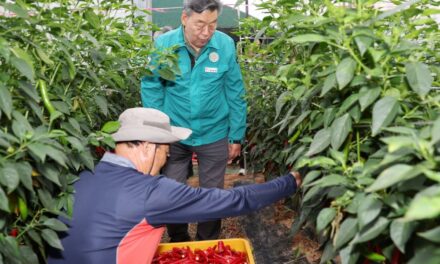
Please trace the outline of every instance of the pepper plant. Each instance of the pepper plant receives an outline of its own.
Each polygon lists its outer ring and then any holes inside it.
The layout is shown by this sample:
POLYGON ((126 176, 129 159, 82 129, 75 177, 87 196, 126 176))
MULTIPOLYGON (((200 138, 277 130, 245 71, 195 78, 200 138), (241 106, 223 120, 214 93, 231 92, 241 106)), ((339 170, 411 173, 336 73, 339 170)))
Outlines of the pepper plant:
MULTIPOLYGON (((77 180, 79 171, 93 168, 96 158, 94 146, 113 147, 114 143, 109 134, 117 128, 117 122, 106 122, 114 119, 126 108, 140 105, 139 84, 141 76, 151 73, 147 57, 152 51, 152 41, 149 32, 153 26, 144 20, 144 16, 136 16, 141 11, 121 1, 58 1, 26 1, 0 2, 3 11, 0 15, 0 234, 0 263, 44 263, 50 247, 63 249, 56 231, 65 231, 69 228, 58 220, 58 216, 71 217, 74 191, 72 184, 77 180)), ((175 58, 166 54, 160 61, 173 73, 175 58)))
POLYGON ((431 1, 392 1, 384 11, 380 1, 279 1, 266 1, 259 6, 267 11, 267 16, 260 22, 245 22, 240 32, 250 37, 244 42, 242 58, 249 95, 249 139, 254 161, 263 165, 267 173, 278 173, 290 167, 303 171, 305 175, 301 207, 292 227, 294 233, 307 222, 314 224, 323 248, 322 264, 339 255, 343 263, 355 263, 368 259, 379 262, 436 263, 440 261, 439 239, 440 231, 440 60, 439 23, 433 17, 439 14, 439 4, 431 1), (272 43, 258 45, 259 36, 272 37, 272 43))

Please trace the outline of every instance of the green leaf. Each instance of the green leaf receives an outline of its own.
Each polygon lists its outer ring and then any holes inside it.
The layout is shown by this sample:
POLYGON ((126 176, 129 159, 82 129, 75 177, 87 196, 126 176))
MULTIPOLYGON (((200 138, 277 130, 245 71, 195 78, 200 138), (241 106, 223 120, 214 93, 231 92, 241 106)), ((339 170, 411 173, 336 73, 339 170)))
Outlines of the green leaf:
POLYGON ((413 220, 430 219, 438 217, 440 214, 440 195, 438 196, 423 196, 415 198, 410 204, 409 208, 405 215, 405 220, 413 220))
POLYGON ((66 167, 66 164, 67 158, 65 154, 59 150, 50 145, 44 144, 37 142, 33 142, 32 144, 28 145, 29 150, 43 162, 45 161, 45 157, 48 156, 50 157, 54 160, 59 164, 65 167, 66 167))
POLYGON ((431 135, 431 144, 435 144, 439 142, 440 140, 440 116, 434 123, 432 128, 431 135))
POLYGON ((327 108, 324 112, 323 120, 324 122, 324 127, 326 127, 330 126, 331 122, 335 119, 337 109, 333 107, 329 107, 331 108, 327 108))
POLYGON ((23 76, 27 78, 32 82, 34 82, 34 69, 32 65, 27 63, 26 61, 18 58, 12 57, 11 59, 11 63, 23 76))
POLYGON ((351 57, 347 57, 341 61, 337 67, 336 72, 336 79, 340 90, 347 86, 353 78, 356 68, 357 64, 351 57))
POLYGON ((440 250, 438 246, 436 245, 426 245, 422 244, 421 246, 415 248, 414 253, 414 257, 410 259, 407 263, 408 264, 438 264, 440 261, 440 250))
POLYGON ((20 182, 24 185, 23 186, 27 188, 28 190, 33 191, 32 178, 32 169, 31 165, 27 162, 20 162, 15 165, 16 168, 20 178, 20 182))
POLYGON ((286 91, 282 93, 277 99, 275 107, 276 111, 276 115, 275 119, 277 119, 283 107, 287 101, 287 99, 289 96, 291 92, 290 91, 286 91))
POLYGON ((358 215, 359 227, 362 228, 366 225, 372 222, 380 213, 383 205, 381 201, 376 198, 372 195, 368 195, 363 201, 362 200, 358 208, 358 215))
POLYGON ((320 264, 328 263, 328 261, 329 261, 335 257, 337 253, 333 245, 330 241, 328 241, 324 249, 320 260, 320 264))
POLYGON ((291 124, 289 124, 288 134, 290 135, 296 127, 308 117, 311 112, 312 111, 308 110, 303 112, 302 112, 300 116, 295 119, 295 121, 291 124))
POLYGON ((440 172, 430 170, 426 168, 422 168, 423 173, 427 176, 426 177, 434 181, 436 181, 440 183, 440 172))
POLYGON ((66 138, 67 140, 72 146, 74 148, 80 152, 82 152, 84 149, 83 141, 82 143, 78 138, 70 136, 66 138))
POLYGON ((25 19, 29 18, 28 12, 25 8, 24 10, 20 5, 13 3, 15 4, 7 3, 2 3, 1 5, 18 16, 25 19))
POLYGON ((99 17, 92 11, 94 10, 88 9, 84 14, 85 18, 92 26, 93 27, 97 29, 100 27, 100 22, 99 17))
POLYGON ((319 186, 314 186, 309 190, 307 191, 302 200, 303 205, 304 204, 318 196, 321 196, 321 192, 322 188, 319 186))
POLYGON ((321 171, 315 171, 317 170, 308 172, 304 178, 303 182, 303 186, 305 186, 312 182, 318 177, 321 175, 321 171))
POLYGON ((109 112, 108 107, 108 103, 106 98, 102 96, 98 95, 95 96, 95 101, 102 113, 106 116, 107 116, 109 112))
POLYGON ((48 191, 48 190, 43 189, 39 189, 37 190, 38 196, 41 202, 44 207, 50 210, 53 210, 54 208, 54 202, 51 195, 48 191))
POLYGON ((355 29, 354 32, 355 38, 355 42, 361 55, 362 56, 363 56, 369 47, 373 44, 374 40, 371 36, 374 35, 371 29, 363 28, 361 29, 355 29))
POLYGON ((361 107, 361 111, 363 112, 366 108, 374 102, 375 102, 378 97, 379 97, 381 92, 381 88, 377 87, 378 88, 373 88, 371 89, 367 88, 359 92, 359 103, 361 107))
POLYGON ((34 82, 34 78, 35 72, 32 59, 31 58, 26 52, 21 49, 17 47, 13 48, 11 48, 12 53, 16 56, 11 57, 10 60, 11 64, 24 76, 30 80, 32 82, 34 82))
POLYGON ((52 124, 54 120, 56 120, 58 118, 63 116, 64 115, 60 112, 55 110, 56 111, 53 111, 50 115, 50 124, 52 124))
MULTIPOLYGON (((4 253, 4 255, 8 256, 8 260, 17 260, 20 258, 17 240, 14 237, 10 236, 5 236, 5 238, 2 234, 0 237, 0 252, 4 253)), ((16 264, 21 264, 20 262, 16 261, 12 263, 16 264)))
POLYGON ((31 247, 27 246, 20 245, 19 248, 20 254, 25 263, 39 263, 38 257, 31 247))
POLYGON ((162 68, 158 70, 158 72, 161 78, 162 78, 169 81, 174 81, 175 79, 175 75, 174 73, 171 69, 167 68, 162 68))
POLYGON ((424 238, 428 240, 436 243, 440 243, 440 226, 436 227, 427 231, 417 233, 417 235, 424 238))
POLYGON ((41 237, 35 230, 36 229, 30 229, 29 231, 28 229, 27 235, 35 242, 40 246, 43 247, 43 243, 41 237))
POLYGON ((352 252, 353 248, 354 247, 350 245, 340 250, 341 264, 356 264, 360 254, 358 253, 360 252, 352 252))
POLYGON ((339 165, 340 163, 341 165, 346 163, 345 156, 343 152, 340 152, 333 149, 330 149, 330 154, 332 158, 336 161, 338 161, 339 165))
POLYGON ((18 172, 15 167, 14 165, 16 164, 12 163, 6 163, 3 168, 0 168, 0 183, 2 183, 2 185, 6 186, 8 194, 15 190, 18 187, 20 179, 18 172))
POLYGON ((61 186, 61 184, 59 180, 60 173, 58 169, 54 165, 50 164, 46 164, 48 165, 41 166, 39 169, 44 177, 48 179, 59 186, 61 186))
POLYGON ((10 118, 11 120, 12 106, 12 98, 11 94, 6 86, 4 86, 4 84, 0 82, 0 110, 1 110, 5 113, 9 120, 10 118))
POLYGON ((336 210, 333 208, 325 208, 319 212, 317 219, 317 232, 319 232, 326 228, 333 220, 336 215, 336 210))
POLYGON ((82 163, 87 169, 92 170, 94 169, 94 159, 90 152, 91 151, 84 151, 80 153, 79 157, 82 163))
POLYGON ((308 165, 310 167, 318 166, 324 168, 332 167, 337 165, 336 163, 333 159, 322 156, 316 156, 318 157, 310 158, 310 159, 302 157, 303 158, 299 159, 295 165, 296 166, 294 167, 301 168, 308 165))
POLYGON ((10 212, 9 205, 9 200, 2 187, 0 185, 0 210, 7 211, 5 212, 10 212))
POLYGON ((67 167, 66 163, 67 159, 67 156, 61 151, 51 146, 47 145, 47 150, 46 148, 47 154, 47 155, 57 162, 59 164, 64 167, 67 167))
POLYGON ((354 218, 346 218, 342 223, 338 231, 335 236, 334 243, 335 249, 337 249, 343 246, 355 236, 358 230, 357 229, 357 220, 354 218))
POLYGON ((103 139, 102 140, 103 143, 113 149, 115 148, 115 141, 112 136, 104 135, 103 139))
POLYGON ((413 166, 408 165, 404 164, 397 164, 384 170, 375 181, 375 182, 365 190, 368 192, 372 192, 383 189, 387 188, 393 185, 408 179, 408 176, 413 169, 413 166))
POLYGON ((118 121, 108 121, 110 122, 106 122, 102 128, 101 131, 105 133, 115 133, 120 127, 120 122, 118 121))
POLYGON ((386 50, 378 50, 375 48, 371 47, 367 49, 372 58, 375 63, 378 63, 383 57, 386 53, 386 50))
POLYGON ((357 123, 359 122, 361 118, 361 114, 360 107, 357 105, 356 105, 349 110, 349 114, 354 122, 357 123))
POLYGON ((310 42, 325 42, 327 41, 327 37, 317 34, 301 34, 303 35, 298 35, 293 37, 289 39, 290 42, 297 43, 301 43, 299 44, 310 42))
POLYGON ((433 77, 431 75, 429 68, 426 64, 419 62, 412 62, 405 65, 406 71, 406 77, 411 88, 414 91, 421 96, 426 96, 432 88, 431 86, 433 81, 433 77))
POLYGON ((28 148, 32 154, 39 158, 41 162, 45 163, 45 159, 47 154, 46 148, 47 145, 37 142, 35 142, 33 143, 28 145, 28 148))
POLYGON ((354 197, 351 202, 345 209, 345 211, 350 213, 355 214, 358 212, 358 209, 362 201, 365 199, 366 195, 364 192, 358 192, 354 197))
POLYGON ((321 187, 326 187, 340 185, 344 185, 348 183, 347 177, 335 174, 331 174, 329 175, 324 177, 318 180, 311 184, 312 185, 317 185, 321 187))
POLYGON ((55 218, 47 218, 42 224, 52 229, 52 230, 59 231, 67 231, 68 229, 68 228, 64 223, 59 220, 55 218))
POLYGON ((9 61, 10 55, 10 49, 9 44, 5 39, 0 37, 0 53, 6 61, 9 61))
POLYGON ((81 134, 81 127, 77 120, 76 120, 73 118, 69 118, 68 120, 70 125, 80 134, 81 134))
POLYGON ((309 151, 305 155, 310 156, 320 152, 327 148, 330 144, 331 138, 331 129, 329 129, 323 128, 315 134, 314 138, 312 142, 309 151))
POLYGON ((320 97, 322 97, 329 92, 332 88, 336 86, 336 76, 333 72, 332 74, 328 75, 325 80, 322 88, 321 91, 320 97))
POLYGON ((391 137, 381 138, 381 141, 385 142, 388 146, 388 153, 392 153, 402 148, 411 147, 415 145, 416 144, 416 140, 412 137, 406 136, 393 136, 395 137, 391 137))
POLYGON ((382 128, 387 127, 394 119, 399 109, 399 103, 394 97, 386 96, 376 102, 373 108, 372 127, 372 136, 376 136, 380 132, 382 128))
POLYGON ((37 54, 43 62, 49 65, 50 66, 54 65, 54 63, 46 53, 41 48, 37 47, 36 50, 37 54))
POLYGON ((401 252, 405 253, 405 246, 409 238, 410 238, 415 227, 414 223, 408 222, 406 222, 400 219, 396 219, 391 223, 390 230, 390 236, 394 243, 398 248, 401 252))
POLYGON ((331 130, 331 146, 336 150, 338 150, 345 140, 352 129, 352 122, 349 114, 348 113, 338 118, 332 123, 331 130))
POLYGON ((43 229, 41 233, 42 238, 51 246, 58 249, 64 250, 64 249, 55 231, 54 231, 50 229, 43 229))
POLYGON ((375 238, 384 231, 387 227, 389 223, 388 219, 384 217, 379 217, 375 222, 368 225, 363 228, 358 235, 354 240, 355 243, 362 243, 368 241, 369 241, 375 238))
POLYGON ((352 94, 347 98, 346 98, 339 109, 337 113, 337 116, 339 116, 346 113, 357 101, 358 103, 359 95, 358 93, 354 93, 356 94, 352 94))

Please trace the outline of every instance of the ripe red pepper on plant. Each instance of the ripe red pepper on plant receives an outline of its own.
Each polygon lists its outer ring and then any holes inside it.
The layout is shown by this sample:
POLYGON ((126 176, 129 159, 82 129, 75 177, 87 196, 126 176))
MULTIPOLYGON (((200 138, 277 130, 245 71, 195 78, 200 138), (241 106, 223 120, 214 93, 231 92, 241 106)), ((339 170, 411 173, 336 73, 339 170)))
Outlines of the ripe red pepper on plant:
POLYGON ((194 252, 188 247, 184 248, 179 248, 175 247, 169 251, 156 254, 153 260, 153 264, 167 264, 171 263, 178 264, 209 263, 216 264, 247 264, 247 258, 246 253, 237 251, 233 249, 228 245, 224 245, 224 241, 219 241, 217 245, 208 248, 204 250, 199 249, 195 249, 194 252))
POLYGON ((10 236, 15 237, 17 237, 18 233, 18 229, 17 228, 13 228, 12 230, 11 228, 10 235, 10 236))

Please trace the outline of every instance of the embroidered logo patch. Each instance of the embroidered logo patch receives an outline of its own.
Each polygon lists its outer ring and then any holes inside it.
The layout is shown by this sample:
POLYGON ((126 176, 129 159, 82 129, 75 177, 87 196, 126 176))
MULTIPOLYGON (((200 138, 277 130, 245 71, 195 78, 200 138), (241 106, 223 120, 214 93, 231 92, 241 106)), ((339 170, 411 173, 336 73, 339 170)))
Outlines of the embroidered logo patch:
POLYGON ((211 52, 209 55, 209 59, 210 61, 215 63, 216 62, 219 60, 219 54, 216 52, 211 52))

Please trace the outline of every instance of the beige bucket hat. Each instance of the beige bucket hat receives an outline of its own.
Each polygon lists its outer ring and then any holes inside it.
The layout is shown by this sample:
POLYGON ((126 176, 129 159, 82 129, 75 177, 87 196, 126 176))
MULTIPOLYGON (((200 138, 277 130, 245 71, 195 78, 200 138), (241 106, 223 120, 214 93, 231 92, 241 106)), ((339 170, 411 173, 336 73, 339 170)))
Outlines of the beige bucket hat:
POLYGON ((138 108, 131 108, 124 111, 119 117, 119 121, 121 125, 117 132, 111 135, 116 142, 127 141, 145 141, 153 143, 171 143, 186 139, 191 135, 192 131, 186 128, 171 126, 170 123, 170 118, 164 113, 158 110, 150 108, 136 107, 138 108))

